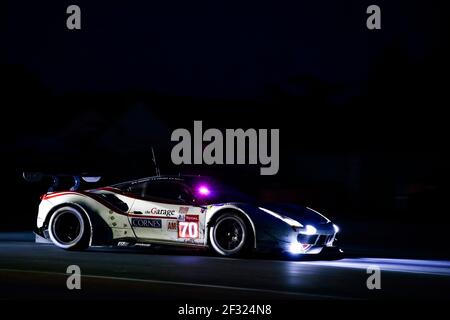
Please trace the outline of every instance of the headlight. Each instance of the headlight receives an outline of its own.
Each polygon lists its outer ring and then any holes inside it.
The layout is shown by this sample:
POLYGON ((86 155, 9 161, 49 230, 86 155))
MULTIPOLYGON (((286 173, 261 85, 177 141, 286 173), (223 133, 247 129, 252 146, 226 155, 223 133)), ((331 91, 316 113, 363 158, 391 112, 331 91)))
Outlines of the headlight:
POLYGON ((300 233, 307 235, 312 235, 316 234, 317 230, 314 226, 308 225, 306 225, 304 229, 305 230, 300 230, 300 233))
POLYGON ((303 225, 297 221, 288 217, 284 216, 281 215, 270 210, 260 207, 259 208, 259 209, 281 220, 293 227, 303 227, 303 225))
POLYGON ((338 233, 339 231, 339 227, 335 224, 333 224, 333 226, 335 233, 338 233))
POLYGON ((303 248, 302 244, 293 242, 289 247, 289 252, 293 254, 299 254, 304 252, 304 248, 303 248))

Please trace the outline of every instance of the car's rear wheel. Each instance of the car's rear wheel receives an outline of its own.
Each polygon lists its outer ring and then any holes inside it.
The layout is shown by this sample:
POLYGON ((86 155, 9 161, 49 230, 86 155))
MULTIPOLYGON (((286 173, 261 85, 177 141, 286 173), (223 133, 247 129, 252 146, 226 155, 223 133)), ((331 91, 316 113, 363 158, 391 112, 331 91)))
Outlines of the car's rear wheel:
POLYGON ((90 225, 84 213, 80 210, 70 206, 65 206, 56 210, 52 215, 49 221, 48 230, 50 238, 55 245, 66 250, 81 250, 86 248, 89 246, 90 230, 90 225))
POLYGON ((249 231, 245 222, 239 215, 232 213, 227 213, 220 216, 209 230, 210 243, 215 252, 223 256, 236 256, 242 254, 247 250, 250 237, 249 231))

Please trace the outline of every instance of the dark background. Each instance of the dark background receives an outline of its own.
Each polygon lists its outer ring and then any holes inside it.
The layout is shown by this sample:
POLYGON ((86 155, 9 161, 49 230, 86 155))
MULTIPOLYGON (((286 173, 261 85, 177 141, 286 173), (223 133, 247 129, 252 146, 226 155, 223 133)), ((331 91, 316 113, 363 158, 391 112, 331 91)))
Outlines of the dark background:
POLYGON ((445 8, 437 1, 260 1, 256 2, 204 1, 2 1, 0 13, 1 145, 2 206, 0 230, 30 229, 34 227, 39 197, 49 184, 30 185, 21 179, 21 171, 87 172, 103 174, 102 184, 155 174, 151 158, 151 146, 155 148, 162 174, 192 173, 217 176, 252 188, 265 198, 289 200, 316 208, 342 226, 341 243, 355 251, 366 249, 375 254, 449 256, 447 246, 450 223, 444 201, 446 196, 448 79, 448 34, 445 8), (193 120, 203 120, 203 128, 280 128, 280 172, 275 176, 259 176, 259 166, 175 166, 170 163, 170 132, 181 127, 193 131, 193 120), (66 28, 66 7, 71 4, 80 5, 82 13, 82 29, 74 32, 66 28), (382 30, 366 29, 366 7, 371 4, 380 5, 382 14, 382 30))

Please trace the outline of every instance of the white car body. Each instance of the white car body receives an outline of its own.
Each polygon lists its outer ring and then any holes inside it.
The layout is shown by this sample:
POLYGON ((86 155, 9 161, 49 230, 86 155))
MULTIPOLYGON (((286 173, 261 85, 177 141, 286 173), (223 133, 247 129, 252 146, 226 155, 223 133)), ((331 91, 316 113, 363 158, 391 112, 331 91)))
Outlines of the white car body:
MULTIPOLYGON (((87 208, 94 208, 97 214, 112 231, 112 240, 122 240, 132 238, 139 242, 179 244, 184 244, 202 246, 207 247, 207 236, 206 227, 211 218, 218 210, 229 209, 241 210, 235 205, 229 204, 218 207, 216 206, 209 206, 206 208, 196 206, 169 204, 147 201, 122 195, 105 188, 101 193, 104 194, 112 194, 128 205, 129 209, 125 212, 121 212, 106 205, 93 198, 97 193, 90 195, 86 192, 66 191, 48 193, 42 197, 37 218, 37 227, 42 228, 50 213, 54 208, 62 205, 69 204, 81 207, 84 211, 87 208), (145 219, 150 219, 161 220, 161 228, 138 227, 136 221, 145 219), (179 237, 178 231, 178 227, 173 228, 173 223, 177 224, 180 222, 192 223, 187 225, 186 237, 179 237), (198 235, 189 233, 189 225, 196 225, 195 222, 198 222, 198 235), (139 211, 143 214, 134 214, 139 211), (192 235, 195 237, 188 237, 192 235)), ((180 236, 183 231, 181 227, 180 236)))
POLYGON ((178 183, 183 178, 165 177, 153 177, 128 182, 123 184, 83 191, 72 191, 50 192, 42 196, 37 219, 38 233, 49 240, 48 227, 51 215, 59 208, 70 206, 84 213, 88 220, 90 246, 107 245, 156 244, 207 248, 211 246, 209 231, 217 219, 225 212, 233 212, 245 222, 249 245, 253 249, 264 251, 278 250, 298 254, 313 254, 320 253, 324 247, 334 247, 335 236, 338 228, 326 218, 314 210, 306 208, 309 218, 313 217, 314 227, 299 222, 280 213, 246 203, 225 203, 198 205, 194 203, 157 201, 124 190, 138 188, 141 184, 165 181, 178 183), (308 243, 299 243, 299 238, 307 239, 308 243), (126 188, 120 188, 124 184, 126 188))

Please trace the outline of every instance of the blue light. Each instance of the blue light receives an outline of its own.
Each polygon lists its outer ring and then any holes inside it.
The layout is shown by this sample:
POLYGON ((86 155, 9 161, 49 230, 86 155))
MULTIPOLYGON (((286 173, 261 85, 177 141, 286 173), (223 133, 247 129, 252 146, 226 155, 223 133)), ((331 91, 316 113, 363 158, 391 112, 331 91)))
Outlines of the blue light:
POLYGON ((339 228, 336 224, 333 224, 333 226, 335 233, 338 233, 340 229, 339 228))
POLYGON ((289 252, 292 254, 299 254, 304 252, 303 246, 300 243, 292 242, 289 248, 289 252))
POLYGON ((313 235, 317 233, 317 229, 314 226, 310 225, 306 225, 304 230, 301 230, 300 233, 307 235, 313 235))

